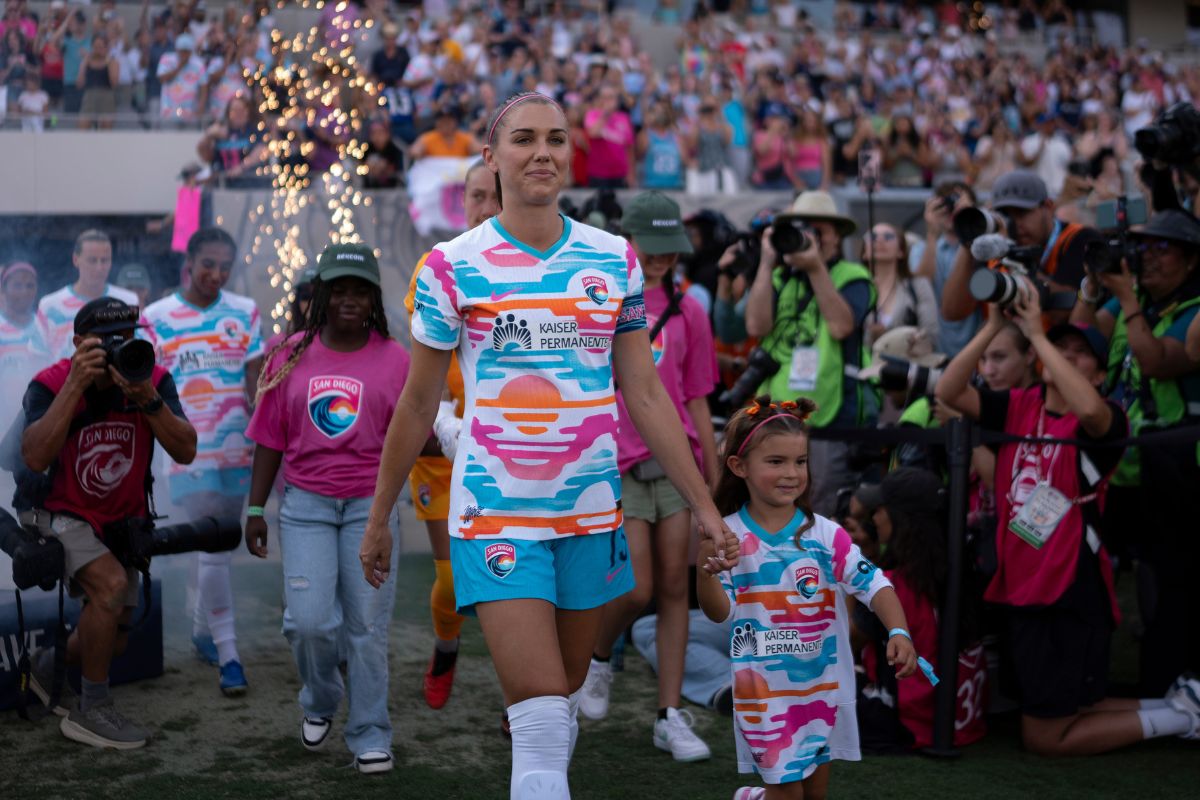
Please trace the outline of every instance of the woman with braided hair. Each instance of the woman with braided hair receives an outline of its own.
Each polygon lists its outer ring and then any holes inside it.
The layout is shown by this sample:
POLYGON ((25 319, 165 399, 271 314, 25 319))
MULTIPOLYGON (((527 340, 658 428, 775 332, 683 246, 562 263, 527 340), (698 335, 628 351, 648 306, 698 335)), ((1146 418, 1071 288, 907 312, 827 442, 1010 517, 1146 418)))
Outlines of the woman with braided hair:
POLYGON ((624 531, 617 455, 618 415, 614 383, 639 389, 624 397, 630 421, 723 559, 727 532, 707 490, 673 404, 656 371, 646 331, 642 268, 626 240, 570 220, 557 212, 558 195, 568 179, 571 150, 568 124, 560 105, 542 94, 524 93, 500 106, 489 122, 482 156, 496 179, 500 213, 469 232, 433 248, 417 277, 412 326, 415 378, 405 386, 390 426, 361 555, 363 575, 373 587, 387 587, 394 557, 386 519, 435 419, 453 350, 464 379, 466 405, 454 460, 449 516, 451 561, 458 609, 478 615, 507 703, 512 741, 511 797, 565 800, 578 700, 606 602, 629 591, 634 583, 624 531))
MULTIPOLYGON (((357 244, 329 245, 319 258, 311 303, 302 328, 269 351, 259 383, 258 401, 246 435, 256 443, 245 531, 248 551, 262 558, 268 553, 268 527, 262 511, 282 464, 285 490, 280 507, 280 532, 286 603, 283 629, 292 647, 303 685, 298 698, 303 712, 301 739, 305 749, 318 750, 325 744, 345 688, 338 666, 342 650, 348 663, 349 711, 344 737, 360 773, 383 772, 392 769, 392 729, 388 714, 388 630, 394 599, 394 584, 378 593, 362 581, 357 558, 372 500, 384 437, 409 369, 408 351, 390 338, 382 301, 378 263, 370 248, 357 244)), ((392 512, 384 520, 389 537, 397 535, 392 512)))

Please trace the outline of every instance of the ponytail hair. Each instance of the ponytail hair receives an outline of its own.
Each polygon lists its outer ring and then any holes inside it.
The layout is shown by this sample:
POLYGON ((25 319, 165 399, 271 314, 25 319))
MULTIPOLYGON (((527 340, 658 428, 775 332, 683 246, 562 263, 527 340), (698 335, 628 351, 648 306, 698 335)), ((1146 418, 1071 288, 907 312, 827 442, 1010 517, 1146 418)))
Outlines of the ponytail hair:
MULTIPOLYGON (((751 405, 736 412, 725 426, 720 461, 720 474, 714 493, 714 502, 719 512, 724 516, 734 513, 750 502, 750 493, 744 479, 734 474, 728 463, 730 457, 743 458, 769 436, 779 434, 798 434, 808 438, 809 428, 806 421, 818 408, 811 399, 802 398, 792 401, 773 402, 768 393, 757 397, 751 405)), ((812 478, 810 469, 808 482, 803 493, 796 500, 796 507, 805 513, 805 521, 794 536, 798 546, 802 535, 816 523, 809 500, 812 478)))

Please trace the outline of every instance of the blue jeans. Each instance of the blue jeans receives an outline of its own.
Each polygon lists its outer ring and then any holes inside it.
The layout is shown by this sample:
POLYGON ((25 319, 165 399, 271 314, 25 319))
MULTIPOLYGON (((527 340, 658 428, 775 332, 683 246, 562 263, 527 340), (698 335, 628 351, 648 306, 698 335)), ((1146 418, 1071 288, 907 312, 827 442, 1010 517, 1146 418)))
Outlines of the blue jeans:
POLYGON ((282 629, 291 644, 302 684, 298 700, 307 718, 334 717, 345 689, 339 669, 340 651, 344 651, 348 668, 349 714, 344 733, 347 748, 357 755, 373 750, 391 751, 392 728, 388 713, 388 634, 396 587, 395 571, 399 547, 393 523, 392 578, 377 591, 365 581, 358 557, 372 498, 335 499, 286 485, 280 513, 280 537, 286 604, 282 629))
MULTIPOLYGON (((700 706, 711 708, 716 693, 732 683, 732 664, 729 654, 732 623, 713 623, 697 608, 689 611, 689 627, 681 696, 700 706)), ((656 615, 648 615, 637 620, 632 627, 632 643, 657 673, 656 615)))

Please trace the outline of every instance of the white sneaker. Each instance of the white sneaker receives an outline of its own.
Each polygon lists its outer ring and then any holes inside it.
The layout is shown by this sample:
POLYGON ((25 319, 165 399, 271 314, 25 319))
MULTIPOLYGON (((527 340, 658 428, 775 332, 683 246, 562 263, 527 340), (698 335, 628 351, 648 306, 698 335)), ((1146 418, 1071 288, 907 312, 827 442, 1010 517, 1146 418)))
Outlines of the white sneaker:
POLYGON ((326 717, 314 719, 304 717, 302 724, 302 742, 305 748, 311 751, 316 751, 322 748, 332 727, 332 722, 330 718, 326 717))
POLYGON ((607 662, 599 662, 592 658, 581 692, 579 706, 579 713, 590 720, 603 720, 607 715, 613 677, 611 664, 607 662))
POLYGON ((355 757, 355 767, 358 772, 364 774, 382 773, 393 770, 393 757, 391 753, 384 751, 368 751, 355 757))
POLYGON ((1200 679, 1189 673, 1185 673, 1177 678, 1168 691, 1165 699, 1171 707, 1189 715, 1192 720, 1192 728, 1188 733, 1182 734, 1181 738, 1196 740, 1200 738, 1200 679))
POLYGON ((694 720, 690 711, 667 708, 667 719, 656 719, 653 737, 654 745, 660 749, 671 753, 676 761, 685 762, 704 760, 711 757, 711 749, 692 730, 694 720))

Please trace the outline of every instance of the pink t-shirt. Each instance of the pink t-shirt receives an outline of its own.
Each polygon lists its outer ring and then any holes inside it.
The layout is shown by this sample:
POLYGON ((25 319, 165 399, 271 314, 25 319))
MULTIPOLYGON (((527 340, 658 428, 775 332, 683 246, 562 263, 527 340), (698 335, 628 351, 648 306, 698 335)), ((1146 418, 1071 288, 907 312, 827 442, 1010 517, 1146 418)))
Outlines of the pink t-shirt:
MULTIPOLYGON (((680 311, 669 319, 651 346, 652 352, 660 378, 680 417, 698 465, 703 474, 703 459, 699 436, 685 407, 686 403, 694 398, 707 396, 717 384, 719 376, 710 323, 700 304, 685 294, 680 304, 680 311)), ((622 395, 618 390, 619 429, 618 438, 618 469, 623 474, 633 465, 650 457, 650 451, 639 435, 627 411, 622 395)), ((661 286, 644 292, 647 328, 652 330, 668 306, 669 298, 661 286)))
MULTIPOLYGON (((589 137, 588 166, 588 177, 609 179, 626 177, 629 171, 628 150, 634 140, 634 131, 628 115, 620 111, 614 111, 610 116, 600 137, 589 137)), ((599 109, 592 109, 585 114, 585 127, 589 127, 605 113, 599 109)))
MULTIPOLYGON (((330 350, 316 337, 281 384, 260 399, 245 435, 260 445, 284 452, 284 482, 335 499, 373 496, 384 438, 396 403, 406 379, 410 360, 406 348, 373 332, 366 346, 349 354, 330 350)), ((289 357, 292 348, 286 347, 277 354, 269 368, 273 372, 289 357)), ((295 334, 289 341, 298 342, 304 334, 295 334)))

